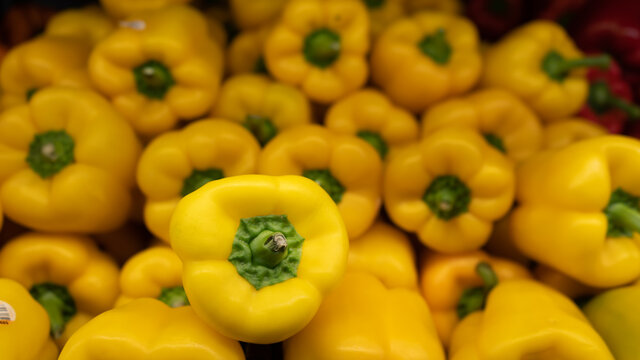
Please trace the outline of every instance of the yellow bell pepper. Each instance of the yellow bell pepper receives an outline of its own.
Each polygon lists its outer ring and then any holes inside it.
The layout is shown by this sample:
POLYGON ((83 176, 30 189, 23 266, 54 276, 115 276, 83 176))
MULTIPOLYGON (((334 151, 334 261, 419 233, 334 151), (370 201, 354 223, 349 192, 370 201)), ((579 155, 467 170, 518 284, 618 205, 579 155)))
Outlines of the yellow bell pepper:
POLYGON ((580 118, 571 118, 569 119, 559 121, 546 125, 543 130, 543 149, 557 149, 585 139, 601 136, 608 134, 608 131, 603 127, 589 120, 580 118))
POLYGON ((546 122, 570 116, 582 107, 587 97, 589 85, 584 72, 576 69, 587 66, 608 66, 609 60, 607 56, 583 57, 563 28, 559 25, 550 21, 538 20, 529 23, 513 31, 485 52, 485 67, 482 80, 483 86, 501 87, 520 97, 546 122))
POLYGON ((350 271, 367 272, 376 277, 388 288, 400 288, 417 289, 417 281, 416 260, 412 244, 403 232, 382 221, 376 221, 368 231, 359 237, 350 239, 347 270, 350 271))
POLYGON ((138 184, 147 198, 144 209, 144 221, 150 231, 165 242, 169 243, 169 226, 171 217, 180 199, 210 181, 230 176, 256 173, 260 147, 251 134, 241 126, 228 121, 208 119, 195 122, 180 130, 165 133, 159 136, 147 146, 140 159, 137 174, 138 184))
POLYGON ((191 305, 199 316, 220 333, 231 338, 252 343, 271 343, 284 340, 304 328, 316 313, 324 295, 340 280, 347 264, 348 239, 345 227, 337 208, 328 194, 311 180, 298 176, 275 177, 260 175, 243 175, 210 182, 182 199, 176 209, 171 222, 171 245, 183 262, 183 284, 191 305))
POLYGON ((13 239, 0 250, 0 277, 12 279, 23 285, 48 313, 51 324, 51 335, 61 348, 72 334, 91 318, 111 308, 118 295, 118 268, 114 261, 100 251, 90 238, 65 235, 51 235, 36 233, 29 233, 13 239))
POLYGON ((637 165, 640 161, 640 141, 622 136, 604 136, 582 141, 557 150, 540 153, 522 164, 517 170, 517 200, 519 205, 512 214, 511 223, 512 236, 517 246, 524 254, 538 262, 550 266, 587 285, 598 287, 611 287, 625 284, 640 277, 640 169, 637 165))
POLYGON ((133 1, 125 0, 100 0, 102 7, 112 16, 116 18, 124 18, 142 13, 161 9, 176 4, 182 4, 190 2, 192 0, 137 0, 133 1))
POLYGON ((318 125, 306 125, 291 129, 277 136, 262 150, 259 161, 259 173, 269 175, 301 175, 313 180, 325 189, 337 205, 350 238, 361 236, 373 223, 378 214, 381 202, 382 163, 376 151, 364 141, 354 136, 337 135, 318 125))
POLYGON ((350 360, 373 359, 417 359, 444 360, 445 356, 441 345, 438 340, 428 307, 418 293, 403 288, 389 290, 374 276, 366 273, 348 272, 338 287, 324 300, 318 313, 307 327, 284 343, 284 360, 350 360))
POLYGON ((406 0, 406 6, 407 10, 411 13, 424 10, 432 10, 439 11, 447 13, 456 14, 462 13, 463 7, 460 0, 406 0))
POLYGON ((519 162, 531 156, 540 149, 542 142, 542 125, 534 112, 515 96, 503 90, 497 89, 484 89, 462 98, 448 100, 432 107, 425 113, 422 119, 422 135, 427 136, 438 129, 449 126, 459 126, 471 128, 481 133, 490 144, 505 154, 515 162, 519 162))
POLYGON ((405 2, 407 0, 363 0, 368 9, 370 20, 370 31, 373 39, 376 39, 384 30, 387 27, 393 22, 406 15, 405 2))
POLYGON ((450 349, 450 360, 534 359, 593 360, 610 360, 614 359, 604 342, 592 327, 576 305, 569 299, 552 289, 530 280, 514 280, 498 284, 490 293, 484 311, 470 314, 455 328, 450 349))
POLYGON ((491 281, 483 271, 478 269, 478 264, 486 264, 490 267, 492 274, 487 275, 499 282, 529 278, 531 277, 527 269, 519 264, 502 258, 492 257, 481 251, 475 251, 466 253, 452 255, 432 253, 428 253, 422 263, 420 273, 422 293, 431 310, 438 334, 445 347, 449 346, 452 334, 457 324, 468 315, 473 312, 482 309, 487 283, 491 281))
POLYGON ((480 248, 490 236, 494 221, 499 219, 509 211, 514 198, 514 172, 512 162, 497 150, 488 144, 483 137, 476 132, 465 128, 447 127, 433 133, 418 143, 406 148, 390 159, 385 169, 384 180, 384 196, 385 208, 394 223, 405 230, 416 233, 423 244, 439 252, 452 253, 474 250, 480 248))
POLYGON ((285 7, 281 18, 276 24, 265 45, 265 60, 269 71, 278 81, 297 86, 312 100, 325 104, 333 102, 356 90, 364 85, 368 76, 368 65, 366 57, 369 49, 369 20, 366 8, 360 0, 291 0, 285 7))
POLYGON ((238 75, 247 73, 268 74, 264 58, 264 48, 267 38, 271 31, 272 25, 266 25, 255 29, 245 30, 239 33, 231 42, 227 50, 226 56, 228 71, 233 75, 238 75))
POLYGON ((104 232, 115 229, 125 222, 131 201, 130 189, 134 184, 135 167, 140 149, 140 145, 133 131, 108 102, 92 91, 68 88, 47 88, 37 92, 27 105, 15 107, 0 114, 0 197, 6 216, 25 226, 42 231, 65 232, 104 232))
POLYGON ((116 24, 103 10, 96 6, 89 6, 79 9, 71 9, 60 12, 53 16, 47 24, 45 31, 46 36, 53 36, 72 37, 85 41, 93 46, 106 37, 114 30, 116 24))
POLYGON ((288 0, 253 0, 249 1, 243 0, 231 0, 230 5, 234 22, 240 29, 255 29, 277 20, 280 16, 288 0))
POLYGON ((552 288, 570 298, 577 299, 587 296, 596 295, 604 290, 585 285, 554 269, 544 265, 538 264, 534 270, 535 279, 542 283, 552 288))
POLYGON ((144 360, 167 359, 211 360, 245 360, 240 343, 224 337, 217 333, 200 320, 189 306, 172 308, 155 299, 138 299, 133 302, 101 314, 81 328, 70 340, 62 351, 59 360, 88 360, 111 359, 144 360))
POLYGON ((181 120, 189 120, 203 116, 211 109, 216 98, 223 68, 223 57, 221 47, 210 38, 209 24, 201 13, 187 6, 175 5, 132 17, 120 23, 120 27, 95 47, 89 59, 89 73, 95 86, 109 98, 115 106, 140 134, 153 136, 173 128, 181 120))
POLYGON ((330 130, 338 134, 357 135, 369 143, 380 155, 382 159, 386 158, 387 154, 416 141, 419 135, 418 123, 412 114, 401 108, 396 106, 382 93, 373 89, 363 89, 333 104, 328 111, 325 120, 325 126, 330 130))
POLYGON ((41 305, 37 303, 23 286, 13 280, 0 278, 0 346, 3 360, 56 360, 58 356, 58 348, 49 336, 50 327, 47 313, 41 305))
POLYGON ((2 94, 0 104, 2 109, 7 109, 14 106, 25 104, 40 89, 50 86, 63 86, 79 88, 91 88, 86 68, 91 47, 87 42, 69 37, 47 36, 41 36, 21 44, 8 52, 0 66, 0 85, 2 89, 2 94))
POLYGON ((462 94, 472 88, 479 79, 482 68, 482 61, 478 45, 479 41, 477 31, 472 23, 465 18, 450 14, 438 12, 421 12, 392 23, 378 38, 373 48, 371 56, 371 68, 373 80, 396 103, 413 112, 422 112, 429 106, 448 97, 462 94))
POLYGON ((311 119, 309 102, 303 93, 291 86, 275 82, 264 76, 247 74, 232 77, 223 84, 217 103, 212 112, 213 116, 238 122, 251 131, 260 144, 264 145, 281 131, 291 127, 310 123, 311 119))

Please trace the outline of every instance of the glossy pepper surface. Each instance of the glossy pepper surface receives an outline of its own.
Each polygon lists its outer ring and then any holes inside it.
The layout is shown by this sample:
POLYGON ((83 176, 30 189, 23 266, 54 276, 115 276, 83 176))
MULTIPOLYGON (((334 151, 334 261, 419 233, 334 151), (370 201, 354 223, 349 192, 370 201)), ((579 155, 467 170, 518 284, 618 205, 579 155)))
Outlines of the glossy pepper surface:
POLYGON ((102 7, 112 16, 116 18, 124 18, 146 12, 152 11, 170 6, 170 5, 187 3, 192 0, 137 0, 133 1, 121 0, 100 0, 102 7))
POLYGON ((423 139, 420 143, 408 147, 390 159, 385 170, 384 179, 384 195, 385 207, 394 223, 405 230, 416 233, 422 243, 435 250, 448 253, 461 252, 478 249, 486 242, 492 230, 493 222, 507 213, 511 206, 514 194, 514 174, 512 162, 486 142, 482 136, 470 129, 453 127, 440 130, 423 139))
POLYGON ((209 26, 203 15, 196 10, 187 6, 176 5, 130 17, 120 23, 120 27, 96 46, 89 59, 89 73, 95 87, 108 97, 115 106, 140 134, 152 136, 171 129, 181 120, 190 120, 205 115, 211 108, 216 98, 223 69, 223 57, 221 48, 209 37, 209 26))
POLYGON ((542 149, 558 149, 579 141, 600 136, 603 136, 607 134, 607 129, 589 120, 581 118, 571 118, 559 121, 545 126, 543 130, 543 140, 542 149))
POLYGON ((485 89, 473 93, 465 97, 448 100, 431 107, 424 115, 422 119, 422 135, 426 136, 444 127, 466 127, 475 130, 485 137, 488 143, 515 162, 522 161, 535 153, 540 149, 542 140, 542 126, 536 114, 518 98, 506 91, 498 89, 485 89))
POLYGON ((523 253, 534 260, 552 267, 588 285, 600 287, 610 287, 622 285, 640 277, 639 219, 640 171, 634 164, 640 162, 640 142, 630 138, 610 135, 582 141, 557 150, 540 153, 521 165, 517 171, 517 200, 519 205, 514 211, 511 220, 511 233, 516 244, 523 253))
POLYGON ((36 93, 28 104, 13 108, 0 114, 0 197, 6 216, 25 226, 42 231, 65 232, 102 232, 115 229, 125 222, 131 201, 130 189, 133 185, 135 168, 140 148, 137 138, 129 125, 102 97, 92 91, 68 88, 47 88, 36 93))
POLYGON ((278 81, 300 87, 311 100, 321 103, 331 103, 363 86, 368 77, 368 67, 366 56, 369 49, 369 19, 365 5, 359 0, 294 0, 287 3, 280 18, 267 40, 265 47, 265 58, 268 70, 278 81))
POLYGON ((138 184, 146 197, 144 209, 144 221, 150 231, 165 242, 169 243, 169 226, 171 217, 180 199, 206 183, 224 177, 256 173, 260 147, 250 133, 239 125, 231 122, 217 119, 206 119, 195 122, 180 130, 164 133, 152 141, 145 149, 139 161, 137 173, 138 184))
POLYGON ((62 347, 72 334, 90 319, 112 307, 118 295, 118 268, 114 261, 99 251, 90 238, 75 236, 29 233, 13 239, 3 247, 0 253, 0 276, 15 280, 28 289, 31 294, 45 309, 49 315, 51 326, 50 331, 57 344, 62 347))
POLYGON ((338 287, 324 300, 318 313, 307 327, 284 343, 284 360, 345 360, 368 359, 445 360, 442 346, 438 340, 428 307, 418 293, 407 289, 388 289, 375 277, 366 273, 348 272, 338 287))
POLYGON ((271 343, 281 341, 300 331, 313 318, 324 296, 341 278, 347 263, 348 241, 346 230, 336 206, 324 190, 312 181, 299 176, 283 176, 245 175, 218 180, 205 185, 181 200, 172 218, 171 231, 171 245, 183 261, 183 284, 192 307, 200 317, 223 335, 246 342, 259 343, 271 343))
POLYGON ((240 344, 217 333, 198 318, 190 307, 171 308, 156 299, 138 299, 130 303, 99 315, 80 329, 70 340, 61 353, 59 360, 88 360, 111 359, 146 360, 161 359, 220 360, 245 360, 240 344))
POLYGON ((350 237, 356 237, 364 233, 373 223, 378 213, 381 203, 382 164, 379 156, 369 144, 355 136, 337 135, 318 125, 309 125, 292 129, 281 134, 265 147, 259 158, 259 173, 269 175, 301 175, 311 179, 323 187, 337 205, 350 237))
POLYGON ((282 13, 285 6, 287 4, 287 0, 253 0, 248 2, 245 0, 231 0, 230 3, 231 10, 234 22, 240 29, 254 29, 276 21, 282 13))
POLYGON ((240 32, 237 36, 233 38, 227 49, 226 58, 226 64, 231 75, 236 75, 248 73, 263 74, 268 74, 264 58, 264 48, 267 38, 271 31, 273 25, 266 25, 261 27, 240 32))
POLYGON ((85 41, 93 46, 106 37, 115 29, 116 25, 115 21, 106 14, 103 10, 96 6, 89 6, 79 9, 71 9, 59 12, 49 20, 45 29, 46 36, 59 36, 76 38, 85 41))
POLYGON ((482 61, 478 47, 478 34, 472 23, 464 18, 449 14, 437 12, 421 12, 412 16, 398 20, 388 27, 377 39, 372 50, 371 59, 371 68, 373 80, 397 104, 414 112, 422 112, 430 105, 447 97, 462 94, 475 85, 480 76, 482 61))

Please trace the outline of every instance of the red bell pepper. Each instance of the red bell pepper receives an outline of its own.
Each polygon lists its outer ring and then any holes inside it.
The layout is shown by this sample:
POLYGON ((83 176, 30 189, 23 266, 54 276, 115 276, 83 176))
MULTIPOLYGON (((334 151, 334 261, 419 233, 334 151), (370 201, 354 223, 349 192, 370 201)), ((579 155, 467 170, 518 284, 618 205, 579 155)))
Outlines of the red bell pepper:
POLYGON ((524 11, 523 0, 471 0, 467 2, 466 11, 466 15, 474 22, 483 38, 491 40, 495 40, 516 26, 524 20, 524 11))

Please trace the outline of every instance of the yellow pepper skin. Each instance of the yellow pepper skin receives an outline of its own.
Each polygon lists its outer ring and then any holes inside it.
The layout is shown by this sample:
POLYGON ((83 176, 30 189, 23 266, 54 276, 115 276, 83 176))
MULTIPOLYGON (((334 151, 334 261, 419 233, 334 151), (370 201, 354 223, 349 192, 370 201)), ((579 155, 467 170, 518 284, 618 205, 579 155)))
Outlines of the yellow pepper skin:
POLYGON ((420 135, 417 122, 411 113, 395 105, 382 93, 373 89, 364 89, 346 97, 332 105, 325 118, 325 126, 331 131, 339 134, 356 135, 368 142, 376 149, 382 158, 386 159, 387 153, 391 154, 398 149, 416 141, 420 135))
POLYGON ((259 159, 259 173, 269 175, 302 175, 315 181, 327 191, 337 205, 350 238, 361 236, 374 222, 381 204, 381 192, 382 164, 379 156, 369 144, 355 136, 337 135, 318 125, 306 125, 291 129, 277 136, 263 149, 259 159))
POLYGON ((384 197, 385 207, 393 222, 404 230, 416 233, 423 244, 439 252, 454 253, 475 250, 481 247, 490 236, 494 221, 499 219, 509 211, 514 197, 514 172, 512 162, 491 146, 477 132, 465 128, 447 127, 428 136, 419 143, 406 148, 391 158, 385 169, 384 180, 384 197))
POLYGON ((550 287, 570 298, 575 299, 586 296, 595 295, 603 291, 603 289, 594 288, 583 284, 554 269, 544 265, 537 265, 533 271, 536 279, 541 283, 550 287))
POLYGON ((456 310, 466 290, 483 286, 483 280, 476 272, 476 266, 483 262, 489 264, 500 282, 521 279, 530 278, 531 276, 526 268, 519 264, 502 258, 492 257, 481 251, 476 251, 452 255, 433 253, 428 253, 422 263, 420 273, 420 284, 422 292, 431 311, 438 334, 445 347, 449 346, 452 334, 456 326, 461 320, 456 310))
POLYGON ((371 54, 371 68, 373 80, 397 104, 415 113, 421 112, 434 103, 449 97, 459 95, 471 89, 479 79, 482 68, 482 61, 478 46, 479 41, 477 31, 472 23, 467 19, 446 13, 434 12, 421 12, 393 23, 378 37, 371 54))
POLYGON ((428 307, 416 291, 401 288, 388 290, 377 278, 370 274, 355 272, 348 272, 338 287, 324 300, 318 313, 307 327, 284 343, 284 360, 367 360, 371 359, 438 360, 445 360, 442 347, 438 340, 428 307))
POLYGON ((255 29, 245 30, 239 33, 231 42, 227 49, 226 62, 229 72, 233 75, 237 75, 249 73, 266 74, 268 73, 263 55, 264 51, 264 47, 268 36, 272 28, 270 24, 255 29))
POLYGON ((621 136, 603 136, 570 145, 558 150, 540 153, 519 166, 517 170, 517 199, 519 206, 514 210, 511 220, 511 232, 516 245, 524 254, 536 261, 552 267, 585 284, 597 287, 610 287, 623 285, 640 277, 640 248, 638 244, 640 227, 637 223, 640 189, 640 170, 635 164, 640 163, 640 141, 621 136))
POLYGON ((589 120, 580 118, 572 118, 559 121, 546 125, 543 130, 543 149, 558 149, 582 140, 606 135, 608 132, 605 128, 589 120))
POLYGON ((215 119, 206 119, 197 121, 182 129, 162 134, 152 141, 145 149, 139 161, 137 176, 139 186, 147 198, 144 208, 144 221, 148 229, 159 238, 168 243, 170 219, 178 203, 182 197, 208 182, 224 177, 256 173, 260 146, 251 134, 240 125, 227 121, 215 119))
POLYGON ((348 251, 348 237, 338 209, 326 192, 311 180, 298 176, 285 176, 243 175, 210 182, 181 200, 173 216, 171 226, 171 245, 183 262, 183 284, 191 305, 197 314, 211 326, 225 336, 242 341, 261 344, 282 341, 304 328, 316 313, 325 294, 340 281, 346 268, 348 251))
POLYGON ((552 289, 531 280, 515 280, 498 284, 489 295, 484 312, 475 312, 466 317, 456 328, 453 335, 449 359, 454 360, 533 359, 594 360, 610 360, 614 359, 604 342, 592 327, 576 305, 569 299, 552 289))
POLYGON ((277 20, 289 0, 254 0, 250 1, 242 0, 231 0, 230 3, 234 23, 241 29, 255 29, 277 20))
POLYGON ((370 22, 370 29, 373 39, 377 38, 382 33, 384 29, 394 21, 406 15, 405 0, 362 0, 365 4, 369 12, 370 22))
POLYGON ((531 156, 540 149, 542 142, 542 126, 537 116, 523 102, 513 95, 503 90, 497 89, 486 89, 475 92, 463 98, 447 100, 432 107, 425 113, 422 119, 422 136, 427 136, 438 129, 449 126, 458 126, 471 128, 481 133, 491 145, 507 155, 512 160, 517 163, 531 156))
POLYGON ((56 360, 58 356, 58 348, 49 336, 49 319, 47 313, 41 305, 35 301, 26 289, 16 281, 10 279, 0 278, 0 305, 3 309, 2 317, 4 318, 7 311, 9 320, 0 320, 0 344, 3 354, 3 360, 56 360))
POLYGON ((88 360, 111 359, 144 360, 167 359, 211 360, 245 360, 240 344, 217 333, 200 320, 189 306, 175 308, 171 308, 156 299, 137 299, 137 300, 99 315, 84 326, 73 336, 62 351, 59 360, 88 360))
POLYGON ((348 271, 358 271, 367 272, 375 276, 388 288, 398 288, 417 289, 417 282, 416 259, 412 245, 408 238, 403 232, 388 224, 379 220, 365 233, 359 237, 350 239, 348 263, 347 267, 348 271))
POLYGON ((181 120, 189 120, 203 116, 211 109, 216 98, 223 69, 223 55, 220 46, 211 39, 209 25, 203 15, 195 9, 185 6, 175 5, 127 18, 114 32, 95 47, 89 59, 89 73, 94 85, 109 98, 125 118, 130 121, 137 132, 146 136, 153 136, 173 128, 181 120))
POLYGON ((25 104, 32 95, 40 89, 50 86, 63 86, 79 88, 90 88, 91 86, 86 68, 91 46, 84 41, 69 37, 49 36, 41 36, 21 44, 8 52, 0 66, 0 85, 2 89, 1 108, 5 110, 11 107, 25 104))
POLYGON ((412 13, 424 10, 432 10, 439 11, 447 13, 456 14, 462 13, 463 7, 460 0, 406 0, 406 7, 409 12, 412 13))
POLYGON ((220 95, 212 113, 213 116, 237 122, 241 124, 252 132, 259 143, 263 146, 281 131, 296 126, 311 123, 311 114, 309 102, 303 93, 294 87, 273 81, 265 76, 246 74, 233 77, 226 81, 221 88, 220 95))
POLYGON ((62 347, 72 334, 91 318, 111 308, 115 302, 118 295, 118 268, 114 261, 98 250, 92 240, 86 237, 63 235, 52 235, 37 233, 29 233, 13 239, 3 247, 0 253, 0 277, 12 279, 23 285, 48 311, 51 321, 51 332, 57 344, 62 347))
POLYGON ((68 88, 47 88, 37 92, 28 104, 9 109, 0 115, 0 197, 6 216, 23 225, 40 231, 85 233, 110 231, 122 225, 126 220, 131 200, 130 190, 134 183, 135 171, 140 145, 132 129, 111 106, 108 102, 92 91, 68 88))
MULTIPOLYGON (((571 69, 589 64, 590 58, 579 59, 583 56, 560 25, 549 21, 540 20, 531 22, 513 31, 487 50, 485 54, 485 68, 483 73, 482 84, 486 86, 503 88, 522 98, 544 121, 552 121, 570 116, 582 107, 588 94, 588 82, 583 71, 571 69)), ((601 58, 592 64, 605 65, 608 60, 601 58)))
POLYGON ((56 36, 73 37, 87 42, 93 46, 106 37, 115 29, 116 24, 103 10, 96 6, 88 6, 84 8, 66 10, 58 13, 50 19, 46 26, 45 33, 48 36, 56 36))
POLYGON ((369 71, 366 56, 369 50, 369 20, 366 8, 360 0, 294 0, 288 2, 283 11, 282 17, 276 24, 265 45, 265 59, 269 72, 280 82, 297 86, 313 101, 324 104, 334 102, 363 86, 367 79, 369 71))
POLYGON ((133 1, 123 0, 100 0, 102 7, 112 16, 116 18, 125 18, 142 13, 161 9, 176 4, 184 4, 189 2, 192 0, 137 0, 133 1))

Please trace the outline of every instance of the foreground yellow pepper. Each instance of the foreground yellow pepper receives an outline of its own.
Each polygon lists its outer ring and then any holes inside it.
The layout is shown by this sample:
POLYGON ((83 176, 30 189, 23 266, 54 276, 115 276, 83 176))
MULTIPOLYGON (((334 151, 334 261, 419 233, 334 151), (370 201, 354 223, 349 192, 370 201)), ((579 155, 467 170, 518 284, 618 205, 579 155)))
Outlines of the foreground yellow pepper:
POLYGON ((368 273, 348 272, 338 287, 324 300, 318 313, 307 327, 284 343, 284 360, 349 360, 372 359, 411 359, 445 360, 442 347, 438 340, 428 307, 422 298, 416 292, 405 289, 388 290, 378 279, 368 273))
POLYGON ((296 126, 311 123, 310 105, 306 97, 297 89, 291 86, 275 82, 264 76, 247 74, 233 77, 226 81, 222 86, 218 100, 212 112, 213 116, 237 122, 241 124, 253 134, 260 144, 264 145, 281 131, 296 126))
POLYGON ((553 22, 540 20, 527 24, 513 31, 487 50, 485 57, 485 66, 482 82, 485 86, 501 87, 519 96, 547 122, 570 116, 582 107, 587 97, 589 85, 584 73, 573 69, 588 66, 607 66, 610 60, 605 56, 584 58, 561 26, 553 22))
POLYGON ((182 199, 173 216, 171 226, 171 245, 183 262, 183 284, 191 305, 199 316, 220 333, 231 338, 251 343, 271 343, 284 340, 304 328, 316 313, 324 295, 341 279, 347 263, 348 240, 345 227, 337 208, 327 193, 311 180, 298 176, 285 176, 243 175, 210 182, 182 199))
POLYGON ((265 48, 265 58, 269 72, 279 81, 298 86, 310 99, 320 103, 331 103, 363 86, 368 77, 368 67, 366 56, 369 49, 369 22, 367 10, 360 0, 294 0, 288 2, 279 21, 269 36, 265 48))
POLYGON ((163 8, 175 4, 187 3, 192 0, 137 0, 133 1, 123 0, 100 0, 102 7, 112 16, 116 18, 125 18, 134 15, 163 8))
POLYGON ((390 159, 385 170, 384 181, 384 195, 385 207, 394 223, 405 230, 417 233, 419 240, 432 249, 442 252, 451 253, 475 250, 482 246, 490 236, 494 222, 507 213, 511 206, 514 194, 514 173, 512 163, 502 154, 487 143, 483 137, 473 130, 463 128, 449 127, 433 133, 418 143, 406 148, 390 159))
POLYGON ((610 360, 614 359, 604 342, 592 327, 576 305, 572 301, 561 294, 545 286, 530 280, 514 280, 498 284, 489 294, 484 311, 470 314, 455 329, 452 340, 449 359, 454 360, 532 359, 595 360, 610 360))
POLYGON ((559 150, 543 152, 531 158, 517 169, 517 199, 519 206, 514 210, 511 220, 511 233, 518 248, 526 255, 536 261, 552 267, 585 284, 597 287, 611 287, 625 284, 640 277, 640 169, 637 165, 640 161, 640 141, 622 136, 603 136, 570 145, 559 150))
POLYGON ((377 38, 384 30, 387 27, 393 22, 400 18, 404 17, 406 15, 405 0, 362 0, 367 7, 370 19, 370 29, 373 39, 377 38))
POLYGON ((113 31, 116 25, 114 21, 101 9, 96 6, 89 6, 79 9, 70 9, 58 13, 50 19, 46 26, 45 33, 48 36, 58 36, 73 37, 85 41, 93 46, 106 37, 113 31))
POLYGON ((278 19, 282 12, 288 0, 253 0, 249 1, 243 0, 231 0, 230 5, 235 25, 236 25, 241 29, 251 29, 261 27, 278 19))
POLYGON ((144 220, 147 227, 152 233, 164 241, 169 243, 169 226, 171 217, 180 199, 206 183, 224 177, 256 173, 260 148, 249 132, 238 125, 227 121, 206 119, 193 123, 181 130, 164 133, 152 141, 146 148, 139 161, 137 177, 139 186, 147 198, 144 208, 144 220))
POLYGON ((62 232, 103 232, 115 229, 125 222, 131 201, 130 189, 133 185, 135 168, 140 146, 134 132, 109 103, 97 94, 87 90, 64 88, 48 88, 37 92, 28 105, 15 107, 0 114, 0 197, 6 216, 19 223, 36 230, 62 232))
POLYGON ((542 126, 535 113, 531 110, 519 99, 506 91, 498 89, 484 89, 463 98, 449 100, 438 104, 427 111, 422 118, 422 135, 426 136, 442 127, 453 126, 468 127, 481 133, 490 144, 516 162, 522 161, 535 153, 540 149, 542 141, 542 126))
POLYGON ((58 350, 55 344, 49 337, 50 328, 48 315, 44 308, 34 300, 27 290, 21 285, 13 280, 0 278, 0 348, 2 348, 3 360, 56 360, 58 356, 58 350))
POLYGON ((329 130, 340 134, 357 135, 372 145, 384 160, 388 153, 418 140, 418 124, 412 114, 401 108, 396 106, 382 93, 373 89, 364 89, 346 97, 332 105, 325 118, 325 125, 329 130))
POLYGON ((227 49, 226 60, 229 72, 233 75, 237 75, 247 73, 268 74, 263 54, 265 45, 267 38, 271 31, 272 25, 266 25, 256 29, 246 30, 241 32, 232 40, 227 49))
POLYGON ((211 108, 216 98, 223 68, 223 56, 220 47, 209 37, 209 25, 201 13, 190 7, 176 5, 140 14, 120 23, 120 27, 94 48, 89 61, 89 72, 94 85, 109 98, 126 119, 130 121, 138 132, 144 135, 152 136, 171 129, 181 120, 190 120, 205 115, 211 108))
POLYGON ((360 236, 371 226, 378 214, 381 203, 381 189, 382 167, 380 158, 373 148, 364 141, 354 136, 337 135, 318 125, 307 125, 288 130, 275 138, 264 149, 259 158, 259 172, 268 175, 301 175, 313 180, 325 189, 337 205, 350 237, 360 236))
POLYGON ((589 120, 580 118, 572 118, 548 124, 543 130, 543 149, 557 149, 582 140, 605 135, 608 133, 605 128, 589 120))
POLYGON ((101 314, 81 328, 69 341, 61 353, 59 360, 88 360, 111 359, 144 360, 169 359, 209 360, 245 360, 240 343, 221 336, 199 319, 190 307, 171 308, 156 299, 138 299, 128 304, 101 314))
POLYGON ((112 308, 118 294, 118 268, 114 261, 99 251, 90 238, 73 236, 28 233, 15 238, 5 245, 0 252, 0 277, 10 278, 22 284, 45 309, 49 315, 52 336, 61 348, 74 332, 94 316, 112 308))
POLYGON ((479 78, 482 66, 482 61, 478 47, 478 34, 472 23, 467 19, 449 14, 437 12, 421 12, 410 17, 399 20, 390 25, 378 38, 372 51, 371 64, 373 79, 394 102, 414 112, 422 112, 430 105, 447 97, 461 94, 473 87, 479 78))

